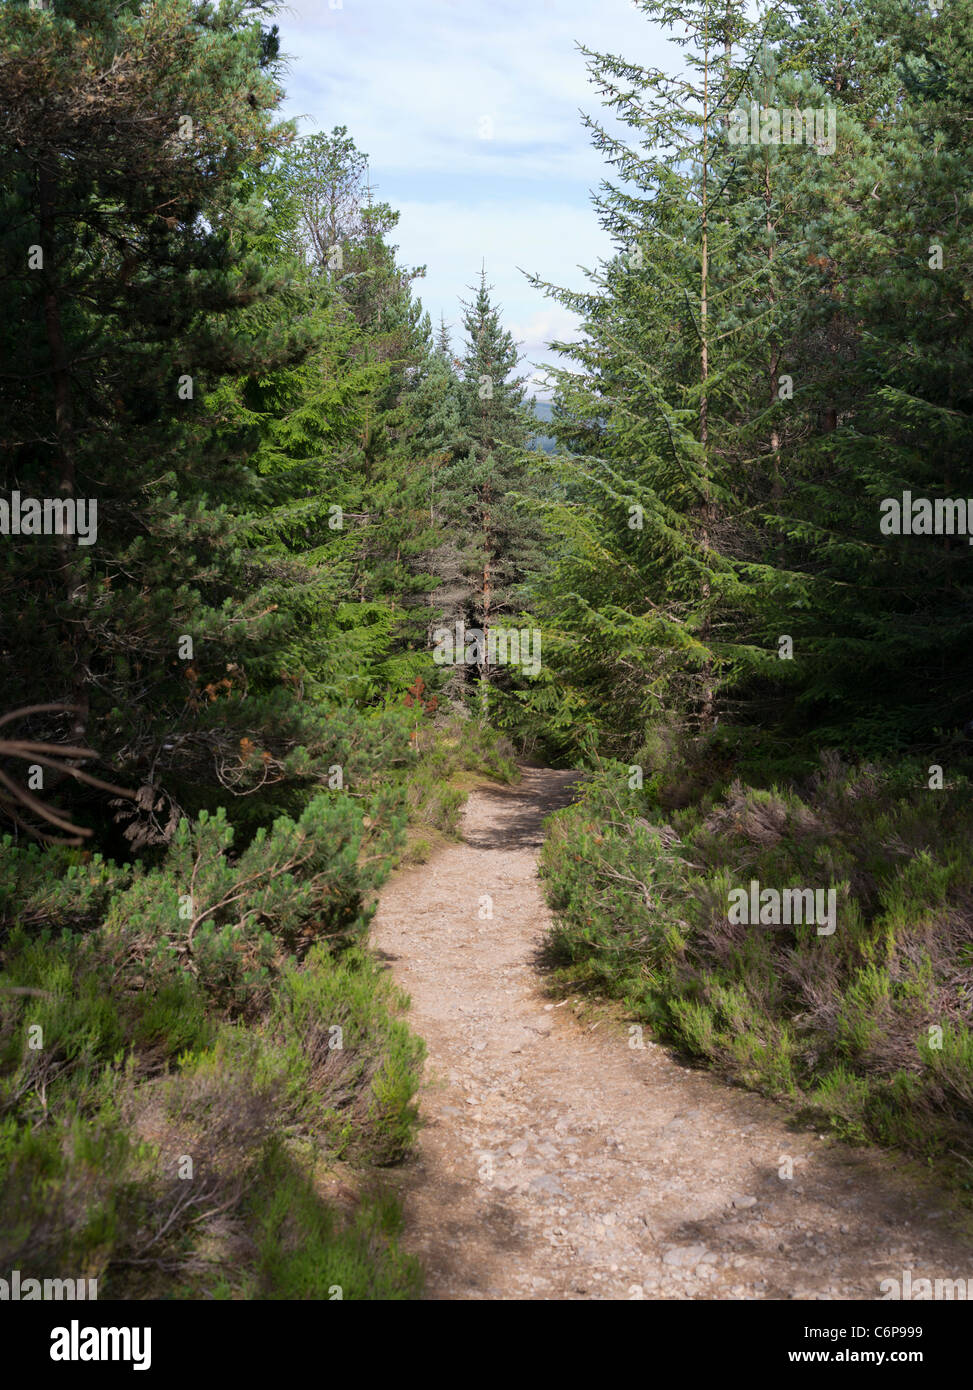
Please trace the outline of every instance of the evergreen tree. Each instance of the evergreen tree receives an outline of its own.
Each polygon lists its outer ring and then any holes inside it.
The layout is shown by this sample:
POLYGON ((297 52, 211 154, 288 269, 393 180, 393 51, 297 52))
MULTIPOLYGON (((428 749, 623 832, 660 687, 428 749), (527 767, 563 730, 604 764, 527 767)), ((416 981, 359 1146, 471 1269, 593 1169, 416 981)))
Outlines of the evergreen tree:
POLYGON ((433 543, 426 503, 426 477, 411 440, 418 427, 415 399, 431 350, 431 327, 410 289, 419 271, 402 270, 385 238, 399 216, 385 205, 372 206, 366 182, 367 160, 342 127, 330 134, 295 142, 278 160, 265 186, 279 211, 278 255, 298 257, 301 304, 319 328, 318 348, 293 372, 265 377, 259 391, 265 438, 256 461, 280 504, 261 521, 261 529, 310 568, 315 580, 306 593, 307 604, 325 603, 321 614, 307 608, 297 647, 308 658, 308 675, 330 693, 368 700, 382 698, 387 685, 405 690, 424 662, 417 650, 425 645, 423 598, 432 581, 421 562, 433 543), (297 484, 301 493, 288 501, 288 490, 297 484))
MULTIPOLYGON (((971 207, 971 159, 961 131, 969 99, 970 7, 963 1, 934 16, 926 6, 874 5, 861 16, 854 84, 848 84, 846 63, 834 66, 835 99, 846 99, 844 159, 828 168, 815 216, 822 227, 831 324, 841 328, 824 340, 826 369, 809 395, 813 414, 800 445, 800 467, 791 501, 804 509, 799 532, 807 568, 815 577, 809 610, 802 615, 808 653, 808 676, 802 696, 802 721, 827 739, 880 748, 946 740, 969 719, 970 584, 965 541, 947 533, 933 534, 936 502, 970 496, 970 254, 960 228, 971 207), (885 534, 882 525, 907 492, 923 500, 912 534, 885 534)), ((831 28, 840 35, 851 18, 836 8, 831 28)), ((817 16, 798 10, 805 27, 817 16)))
POLYGON ((681 20, 690 74, 676 78, 589 53, 595 85, 637 137, 631 146, 589 119, 596 143, 622 176, 621 186, 603 185, 596 206, 618 249, 584 294, 533 281, 583 316, 581 342, 553 345, 576 365, 556 371, 560 495, 553 503, 553 533, 565 537, 550 581, 540 586, 549 641, 573 708, 579 701, 619 748, 637 746, 647 719, 759 721, 766 739, 888 744, 962 724, 968 604, 958 545, 950 538, 883 541, 878 529, 881 504, 907 490, 955 498, 965 484, 966 399, 959 384, 968 332, 963 296, 969 260, 951 238, 968 195, 968 165, 956 139, 962 99, 960 28, 914 6, 898 68, 889 7, 797 6, 792 27, 776 12, 757 23, 703 1, 689 12, 649 2, 642 9, 666 25, 681 20), (787 139, 789 112, 820 111, 823 132, 787 139), (932 621, 933 608, 950 613, 945 640, 932 621), (827 9, 826 39, 811 42, 827 9))
POLYGON ((534 283, 583 315, 583 340, 553 345, 581 368, 556 371, 555 432, 565 449, 565 487, 554 530, 572 537, 548 586, 555 646, 582 686, 592 681, 631 739, 660 707, 712 722, 717 686, 764 659, 739 632, 740 612, 755 609, 759 588, 774 581, 734 511, 741 459, 752 451, 750 411, 741 408, 741 382, 766 353, 776 325, 768 308, 780 270, 755 241, 755 216, 767 216, 729 142, 730 115, 748 80, 753 35, 738 6, 702 1, 688 9, 651 0, 640 7, 686 46, 687 73, 674 78, 605 54, 587 53, 592 80, 603 101, 634 132, 631 144, 590 117, 584 121, 621 182, 603 184, 594 204, 618 251, 583 295, 559 289, 534 276, 534 283), (746 301, 761 303, 756 335, 746 301))
MULTIPOLYGON (((511 494, 527 485, 534 465, 527 446, 532 423, 524 401, 524 378, 514 376, 520 358, 511 334, 502 326, 499 308, 492 303, 484 269, 471 301, 463 303, 462 325, 467 336, 463 355, 457 362, 458 381, 445 400, 441 437, 452 460, 441 472, 442 515, 450 535, 452 556, 442 555, 447 581, 437 595, 444 620, 452 627, 461 622, 482 634, 475 665, 481 713, 487 710, 491 682, 496 678, 489 659, 490 630, 516 614, 520 588, 536 564, 539 532, 536 522, 518 507, 511 494), (454 421, 460 426, 461 435, 453 434, 454 421)), ((462 683, 468 674, 465 664, 457 671, 462 683)))
MULTIPOLYGON (((233 330, 242 309, 271 301, 283 282, 252 250, 265 213, 248 189, 244 171, 265 161, 287 136, 272 114, 281 96, 260 6, 232 0, 218 8, 171 0, 147 8, 69 1, 50 10, 5 5, 0 16, 0 189, 6 306, 0 348, 10 368, 0 381, 7 493, 97 504, 97 538, 82 548, 69 536, 24 535, 4 546, 3 679, 7 705, 70 704, 70 743, 88 739, 136 790, 153 821, 163 782, 169 806, 192 805, 263 720, 256 689, 249 692, 245 664, 258 653, 272 661, 273 617, 240 544, 252 488, 245 441, 226 439, 206 397, 225 374, 251 375, 300 358, 310 344, 306 322, 270 315, 242 336, 233 330)), ((28 727, 35 737, 55 734, 62 726, 40 712, 28 727)), ((58 794, 92 805, 90 796, 67 783, 58 794)))

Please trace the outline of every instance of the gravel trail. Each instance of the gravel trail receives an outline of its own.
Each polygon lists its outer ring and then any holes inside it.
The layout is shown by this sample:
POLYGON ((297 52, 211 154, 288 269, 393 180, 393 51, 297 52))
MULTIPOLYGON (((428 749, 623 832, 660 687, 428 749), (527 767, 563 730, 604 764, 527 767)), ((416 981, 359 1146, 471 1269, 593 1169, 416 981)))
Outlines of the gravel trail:
POLYGON ((526 768, 519 786, 480 788, 469 797, 461 842, 441 849, 425 864, 400 871, 384 888, 371 942, 412 1000, 410 1022, 430 1048, 421 1102, 425 1122, 414 1157, 392 1175, 406 1202, 406 1246, 423 1258, 430 1299, 878 1299, 884 1279, 973 1279, 973 1247, 945 1199, 919 1186, 914 1169, 881 1153, 858 1151, 792 1126, 782 1108, 680 1063, 646 1036, 640 1050, 610 1020, 589 1027, 576 1020, 570 1001, 554 1006, 545 995, 537 955, 550 922, 536 868, 544 817, 570 798, 572 773, 526 768))

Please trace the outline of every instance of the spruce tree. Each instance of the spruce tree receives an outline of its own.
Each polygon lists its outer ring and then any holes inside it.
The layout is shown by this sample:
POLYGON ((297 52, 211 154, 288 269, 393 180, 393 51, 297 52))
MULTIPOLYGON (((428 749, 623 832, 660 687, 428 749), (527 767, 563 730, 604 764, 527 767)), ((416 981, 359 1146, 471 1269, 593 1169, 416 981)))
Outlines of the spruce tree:
MULTIPOLYGON (((538 546, 538 525, 520 509, 509 494, 523 487, 533 464, 527 447, 532 422, 524 403, 524 378, 515 376, 519 361, 518 350, 509 331, 502 326, 500 309, 493 304, 484 269, 470 301, 463 301, 462 323, 467 340, 458 363, 457 403, 461 436, 449 442, 453 459, 441 472, 442 516, 451 537, 453 559, 444 592, 439 593, 445 621, 452 626, 459 622, 482 633, 475 664, 480 711, 486 715, 490 685, 497 677, 489 659, 490 631, 517 613, 519 589, 535 562, 538 546)), ((462 681, 470 674, 465 665, 458 669, 462 681)))

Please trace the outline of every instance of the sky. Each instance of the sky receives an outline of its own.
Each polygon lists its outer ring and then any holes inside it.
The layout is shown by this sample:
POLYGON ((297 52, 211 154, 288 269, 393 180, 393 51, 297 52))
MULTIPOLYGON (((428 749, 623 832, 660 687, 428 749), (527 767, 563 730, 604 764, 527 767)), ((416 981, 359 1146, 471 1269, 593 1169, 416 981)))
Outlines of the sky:
POLYGON ((547 281, 579 289, 585 284, 582 267, 593 268, 611 249, 590 202, 590 193, 609 172, 582 125, 578 109, 604 115, 577 44, 651 66, 674 66, 679 53, 629 0, 292 0, 278 17, 283 52, 289 56, 284 115, 298 118, 302 135, 343 125, 369 160, 374 197, 401 212, 395 235, 401 264, 428 267, 415 289, 436 325, 442 312, 460 347, 460 298, 467 298, 482 265, 524 358, 521 370, 538 376, 534 365, 557 360, 545 347, 551 337, 572 337, 576 321, 568 311, 530 286, 521 271, 536 272, 547 281))

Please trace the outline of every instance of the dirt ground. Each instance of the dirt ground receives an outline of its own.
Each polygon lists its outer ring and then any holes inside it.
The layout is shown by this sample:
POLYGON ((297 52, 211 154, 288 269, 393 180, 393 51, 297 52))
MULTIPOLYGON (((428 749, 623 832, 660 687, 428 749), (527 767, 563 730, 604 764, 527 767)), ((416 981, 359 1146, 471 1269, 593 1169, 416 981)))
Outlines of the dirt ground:
POLYGON ((646 1036, 640 1050, 613 1021, 579 1023, 568 1000, 555 1006, 546 995, 537 955, 550 922, 536 868, 543 818, 570 798, 571 773, 527 768, 518 787, 485 787, 471 794, 464 816, 463 842, 441 849, 425 864, 400 871, 385 888, 373 928, 372 943, 412 1000, 411 1025, 429 1044, 422 1104, 425 1122, 415 1156, 393 1175, 406 1203, 406 1246, 423 1259, 430 1299, 878 1299, 883 1279, 973 1279, 973 1246, 949 1202, 921 1183, 914 1168, 881 1153, 857 1151, 791 1125, 784 1109, 680 1063, 646 1036))

